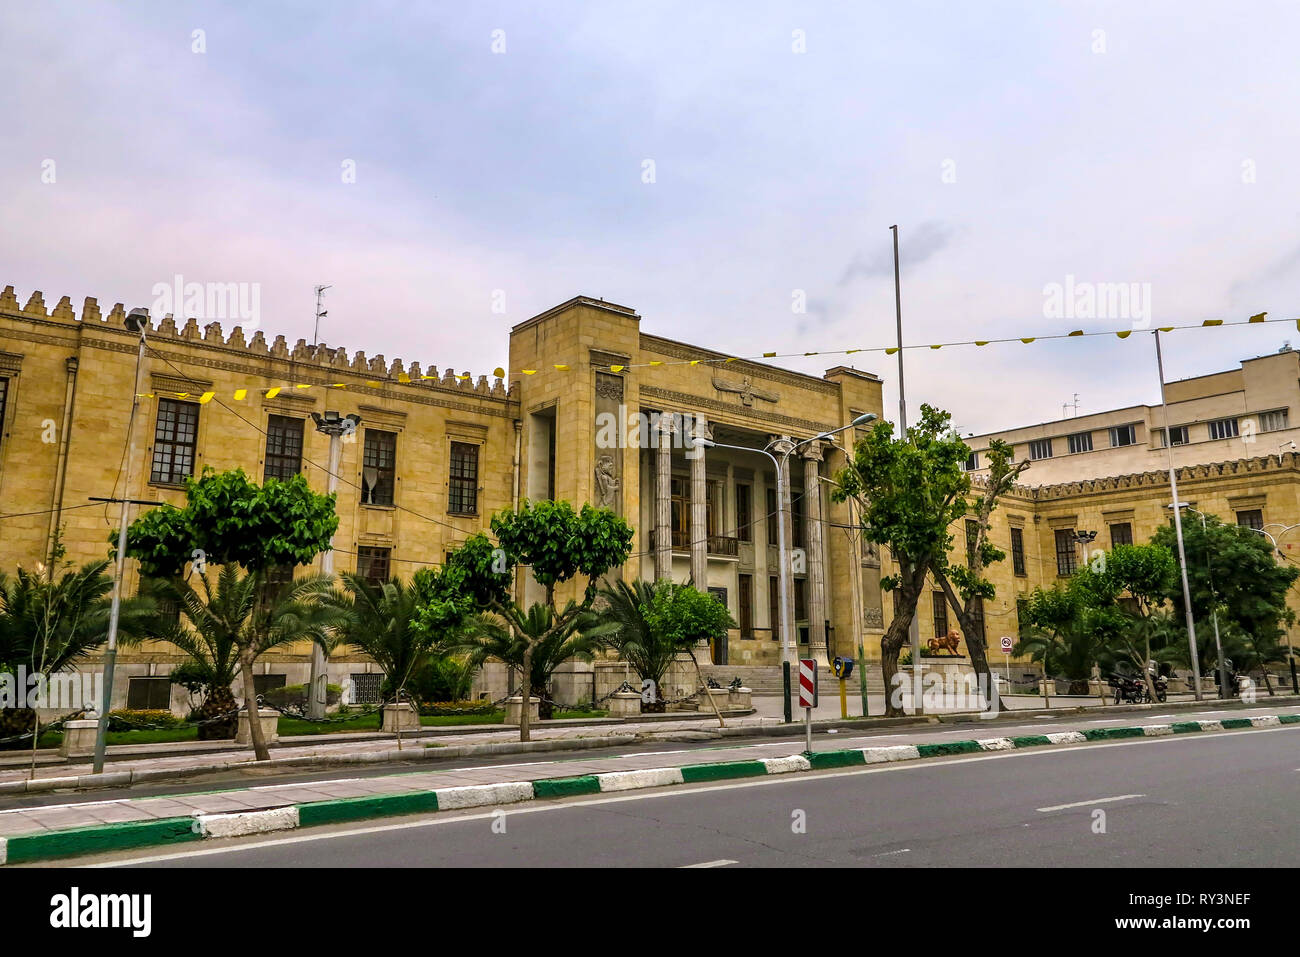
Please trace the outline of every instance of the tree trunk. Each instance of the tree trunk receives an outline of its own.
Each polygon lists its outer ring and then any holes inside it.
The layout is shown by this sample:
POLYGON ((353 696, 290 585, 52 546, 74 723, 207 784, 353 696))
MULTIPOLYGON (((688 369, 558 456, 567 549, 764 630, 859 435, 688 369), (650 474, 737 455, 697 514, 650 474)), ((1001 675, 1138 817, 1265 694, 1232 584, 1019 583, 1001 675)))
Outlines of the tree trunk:
POLYGON ((250 737, 257 761, 267 761, 270 757, 262 732, 258 703, 256 696, 253 670, 254 660, 250 655, 242 653, 240 657, 245 699, 245 708, 248 713, 250 737))
POLYGON ((985 691, 987 710, 1000 711, 1002 707, 997 685, 988 658, 985 639, 980 636, 977 623, 973 615, 967 609, 963 609, 962 613, 958 615, 960 625, 964 634, 971 663, 985 691))
MULTIPOLYGON (((914 571, 911 582, 904 580, 899 585, 899 608, 881 640, 882 662, 882 673, 885 689, 885 716, 890 717, 905 716, 906 712, 902 706, 902 688, 895 686, 900 649, 908 640, 911 620, 914 616, 920 592, 920 584, 924 579, 926 569, 919 569, 919 574, 914 571)), ((915 660, 912 665, 914 676, 919 674, 919 663, 915 660)), ((917 687, 914 680, 913 691, 917 687)))
POLYGON ((531 642, 526 642, 524 651, 522 669, 521 692, 522 696, 520 718, 520 741, 530 741, 530 718, 532 685, 531 674, 531 669, 533 646, 531 642))
POLYGON ((220 715, 229 715, 223 720, 200 725, 198 729, 198 740, 227 740, 236 737, 238 715, 229 713, 237 710, 235 698, 229 686, 218 685, 211 688, 199 710, 202 719, 206 720, 215 718, 220 715))

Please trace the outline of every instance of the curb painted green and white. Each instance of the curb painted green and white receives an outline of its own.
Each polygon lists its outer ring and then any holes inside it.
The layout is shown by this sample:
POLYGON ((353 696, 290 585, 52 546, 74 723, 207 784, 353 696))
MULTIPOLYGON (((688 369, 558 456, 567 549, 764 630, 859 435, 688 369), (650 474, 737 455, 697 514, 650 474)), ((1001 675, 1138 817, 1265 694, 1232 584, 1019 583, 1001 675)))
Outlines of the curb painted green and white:
POLYGON ((312 802, 244 812, 207 814, 56 830, 0 838, 0 865, 22 863, 220 838, 228 838, 400 815, 506 805, 540 799, 552 799, 791 773, 891 763, 928 758, 1127 739, 1300 724, 1300 714, 1176 722, 1145 726, 1100 728, 1056 733, 816 752, 772 758, 609 772, 564 778, 465 786, 312 802))

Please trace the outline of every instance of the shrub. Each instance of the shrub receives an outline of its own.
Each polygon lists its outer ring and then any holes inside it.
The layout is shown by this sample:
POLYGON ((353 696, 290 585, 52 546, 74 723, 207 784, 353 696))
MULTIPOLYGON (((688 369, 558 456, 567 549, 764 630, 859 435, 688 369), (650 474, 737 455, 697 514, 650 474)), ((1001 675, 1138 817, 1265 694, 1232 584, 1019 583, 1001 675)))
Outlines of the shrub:
POLYGON ((113 732, 178 727, 185 723, 183 719, 176 716, 171 711, 159 709, 118 709, 108 713, 108 730, 113 732))
POLYGON ((431 657, 413 672, 407 686, 408 690, 417 701, 427 702, 464 702, 470 695, 474 677, 477 669, 467 660, 460 657, 446 656, 442 657, 431 657))
MULTIPOLYGON (((284 709, 304 710, 307 706, 306 684, 299 684, 270 689, 261 696, 267 705, 277 708, 284 709)), ((338 685, 328 684, 327 689, 326 701, 327 707, 338 704, 342 696, 342 687, 338 685)))
POLYGON ((431 701, 419 700, 419 713, 423 715, 438 716, 461 715, 488 715, 500 710, 499 706, 487 700, 431 701))

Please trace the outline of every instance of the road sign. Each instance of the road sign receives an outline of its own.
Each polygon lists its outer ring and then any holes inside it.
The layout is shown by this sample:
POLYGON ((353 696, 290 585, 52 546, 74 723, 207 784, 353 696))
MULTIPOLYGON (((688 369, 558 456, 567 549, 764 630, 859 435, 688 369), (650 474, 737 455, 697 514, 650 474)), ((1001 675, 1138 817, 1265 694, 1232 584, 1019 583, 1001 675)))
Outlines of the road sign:
POLYGON ((1011 654, 1014 644, 1013 638, 1009 636, 1002 636, 1000 640, 1001 644, 1001 649, 1004 654, 1011 654))
POLYGON ((800 659, 799 666, 799 706, 806 708, 817 708, 817 662, 813 659, 800 659))

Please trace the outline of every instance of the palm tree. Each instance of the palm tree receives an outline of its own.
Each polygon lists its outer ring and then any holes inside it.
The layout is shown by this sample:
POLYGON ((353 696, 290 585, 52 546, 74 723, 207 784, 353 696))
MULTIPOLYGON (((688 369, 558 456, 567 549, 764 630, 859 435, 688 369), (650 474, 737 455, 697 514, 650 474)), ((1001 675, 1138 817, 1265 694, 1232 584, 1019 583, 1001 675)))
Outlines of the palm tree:
MULTIPOLYGON (((206 572, 198 577, 198 589, 187 580, 171 582, 174 596, 187 622, 171 640, 197 660, 214 667, 232 653, 243 680, 244 700, 249 712, 251 738, 258 761, 270 758, 256 720, 256 697, 253 668, 257 658, 274 647, 307 639, 327 648, 352 620, 348 612, 329 600, 333 592, 333 575, 312 575, 297 579, 279 595, 259 603, 264 572, 242 572, 235 564, 223 565, 214 581, 206 572)), ((223 699, 218 692, 218 701, 212 705, 214 713, 221 713, 223 699)))
POLYGON ((344 594, 335 593, 331 600, 349 614, 347 623, 337 634, 337 643, 354 645, 376 662, 386 675, 381 691, 382 702, 395 700, 417 670, 427 662, 436 641, 435 635, 421 634, 413 627, 420 598, 416 589, 396 577, 378 585, 352 572, 342 572, 340 576, 344 594))
POLYGON ((679 653, 688 649, 682 648, 661 629, 651 627, 645 616, 645 610, 653 605, 656 584, 639 579, 629 584, 621 580, 601 589, 597 609, 603 620, 614 626, 606 642, 643 680, 651 682, 654 698, 650 703, 643 700, 642 710, 648 712, 664 712, 665 704, 660 691, 665 676, 679 653))
MULTIPOLYGON (((615 628, 613 624, 601 622, 595 614, 589 612, 578 615, 550 634, 555 617, 550 605, 536 602, 525 611, 516 604, 515 609, 519 624, 512 627, 504 618, 491 614, 473 616, 463 627, 458 637, 451 642, 447 650, 466 653, 472 665, 480 666, 490 657, 498 658, 515 669, 523 670, 525 649, 529 641, 533 643, 530 666, 529 695, 540 697, 539 717, 546 720, 553 715, 553 705, 545 691, 552 675, 563 662, 575 658, 589 662, 615 628), (523 636, 516 634, 516 629, 522 630, 523 636)), ((567 606, 561 616, 572 612, 567 606)))
POLYGON ((1077 588, 1055 586, 1050 589, 1036 589, 1029 598, 1021 614, 1021 636, 1012 653, 1018 656, 1025 655, 1042 664, 1046 676, 1068 680, 1070 695, 1088 694, 1088 683, 1094 664, 1109 670, 1113 665, 1113 630, 1088 607, 1077 588))
MULTIPOLYGON (((0 572, 0 671, 11 671, 22 665, 29 675, 49 675, 66 670, 107 642, 113 580, 107 572, 110 562, 106 559, 89 562, 77 569, 67 565, 64 572, 56 577, 54 566, 41 566, 36 574, 20 568, 12 578, 0 572)), ((145 637, 155 606, 150 598, 133 598, 121 602, 118 627, 120 640, 126 643, 145 637)), ((36 712, 33 708, 21 707, 0 710, 0 738, 30 733, 36 728, 36 712)))

